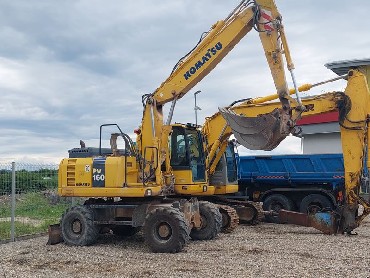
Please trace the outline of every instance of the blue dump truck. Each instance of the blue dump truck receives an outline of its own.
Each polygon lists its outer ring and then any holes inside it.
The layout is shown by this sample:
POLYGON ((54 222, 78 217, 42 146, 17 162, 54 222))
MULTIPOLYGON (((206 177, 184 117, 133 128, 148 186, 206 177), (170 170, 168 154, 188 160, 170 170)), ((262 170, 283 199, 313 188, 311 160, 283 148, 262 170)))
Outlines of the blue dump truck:
MULTIPOLYGON (((262 156, 240 156, 238 159, 238 175, 240 194, 247 197, 251 200, 263 203, 264 210, 273 210, 278 211, 282 209, 303 212, 314 212, 319 210, 332 209, 344 196, 344 175, 343 154, 312 154, 310 155, 284 155, 262 156)), ((272 222, 277 222, 277 218, 273 216, 268 216, 268 220, 272 222)))

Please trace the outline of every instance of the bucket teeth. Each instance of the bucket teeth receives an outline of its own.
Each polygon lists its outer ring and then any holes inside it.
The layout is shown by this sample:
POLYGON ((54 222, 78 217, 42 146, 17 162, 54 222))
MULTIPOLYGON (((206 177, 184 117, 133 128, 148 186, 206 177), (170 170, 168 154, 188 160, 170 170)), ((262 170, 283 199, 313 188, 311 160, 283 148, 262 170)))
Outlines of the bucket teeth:
POLYGON ((226 108, 219 108, 219 110, 226 121, 232 130, 235 137, 240 144, 251 150, 272 150, 290 133, 286 131, 286 124, 282 123, 282 117, 280 109, 275 109, 270 113, 259 115, 256 117, 248 117, 234 113, 226 108))

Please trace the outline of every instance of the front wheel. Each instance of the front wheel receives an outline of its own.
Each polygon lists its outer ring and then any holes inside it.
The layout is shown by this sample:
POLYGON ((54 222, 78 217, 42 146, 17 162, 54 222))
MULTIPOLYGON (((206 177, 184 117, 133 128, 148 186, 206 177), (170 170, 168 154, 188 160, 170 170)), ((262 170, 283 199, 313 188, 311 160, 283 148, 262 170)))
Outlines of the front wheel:
POLYGON ((93 212, 88 207, 84 206, 74 206, 66 211, 62 217, 61 223, 61 227, 63 239, 68 245, 86 246, 95 243, 99 235, 99 230, 97 226, 93 222, 93 212))
POLYGON ((145 241, 151 250, 152 252, 167 253, 176 253, 182 250, 188 241, 189 237, 189 228, 185 220, 183 213, 176 209, 171 207, 159 207, 150 212, 146 217, 144 225, 144 235, 145 241))
POLYGON ((201 218, 201 228, 193 228, 189 236, 194 240, 209 240, 215 238, 221 230, 222 226, 222 216, 218 208, 213 204, 202 200, 199 204, 199 210, 201 218))

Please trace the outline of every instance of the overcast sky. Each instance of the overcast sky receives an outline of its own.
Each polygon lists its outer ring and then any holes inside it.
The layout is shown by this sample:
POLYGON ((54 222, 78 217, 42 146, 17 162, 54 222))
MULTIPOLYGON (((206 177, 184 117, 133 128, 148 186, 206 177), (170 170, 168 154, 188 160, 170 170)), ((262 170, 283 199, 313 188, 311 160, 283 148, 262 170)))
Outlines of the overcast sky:
MULTIPOLYGON (((142 114, 141 95, 153 92, 169 75, 176 62, 196 44, 202 32, 208 31, 213 23, 226 17, 240 1, 203 0, 199 1, 171 0, 152 1, 92 0, 39 1, 19 0, 0 0, 0 133, 0 160, 55 162, 68 155, 67 150, 79 146, 79 140, 83 139, 87 146, 98 146, 99 126, 105 123, 117 123, 126 133, 131 134, 140 123, 142 114)), ((339 60, 370 57, 370 23, 368 16, 370 9, 370 0, 344 1, 332 0, 275 0, 282 15, 289 44, 296 69, 296 77, 299 84, 308 82, 313 83, 336 76, 324 67, 325 63, 339 60)), ((173 121, 179 122, 195 122, 193 92, 200 90, 197 101, 202 110, 198 112, 198 121, 202 123, 205 117, 214 114, 219 106, 226 106, 236 99, 266 95, 274 92, 273 84, 257 33, 253 29, 214 70, 177 103, 173 121)), ((275 152, 281 153, 300 152, 300 141, 289 137, 275 152)), ((343 90, 345 85, 342 81, 318 88, 309 94, 316 94, 335 89, 343 90)))

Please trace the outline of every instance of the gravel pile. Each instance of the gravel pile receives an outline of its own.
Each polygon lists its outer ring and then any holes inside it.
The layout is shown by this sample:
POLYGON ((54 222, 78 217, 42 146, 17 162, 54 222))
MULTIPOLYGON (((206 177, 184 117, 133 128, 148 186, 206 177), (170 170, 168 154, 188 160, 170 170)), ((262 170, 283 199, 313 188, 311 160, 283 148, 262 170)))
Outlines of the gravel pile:
POLYGON ((29 240, 0 245, 0 277, 85 277, 231 277, 370 277, 370 256, 369 252, 370 234, 370 219, 357 229, 358 236, 333 235, 333 236, 324 235, 314 229, 289 225, 282 225, 263 223, 256 226, 245 226, 241 225, 231 234, 220 234, 215 240, 207 241, 191 241, 181 254, 152 254, 144 244, 143 238, 139 235, 122 240, 114 236, 103 236, 96 245, 87 247, 72 247, 61 244, 50 246, 46 246, 47 237, 41 237, 29 240))

